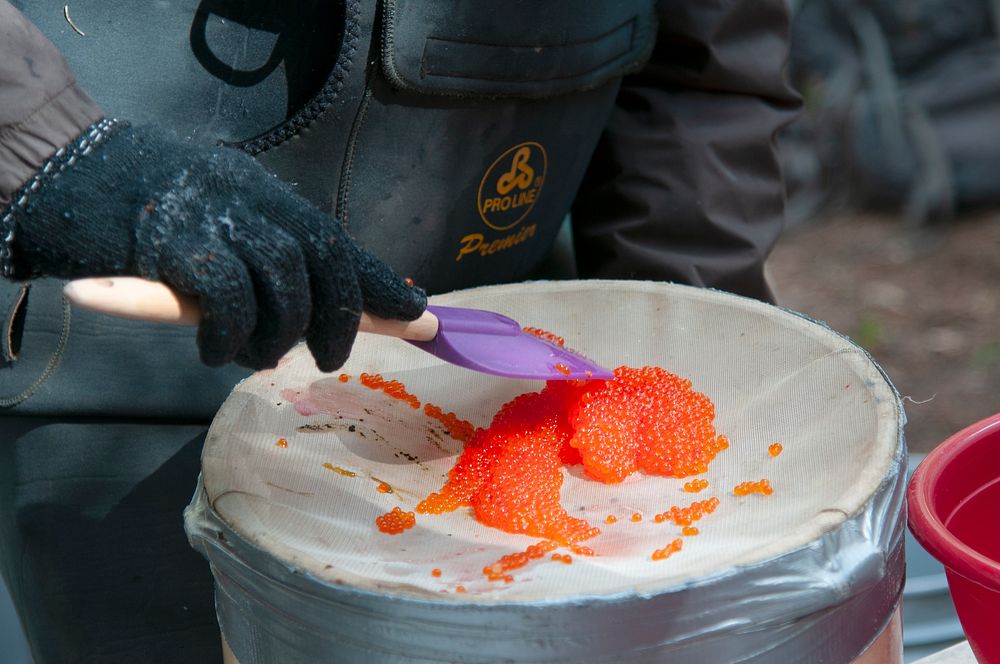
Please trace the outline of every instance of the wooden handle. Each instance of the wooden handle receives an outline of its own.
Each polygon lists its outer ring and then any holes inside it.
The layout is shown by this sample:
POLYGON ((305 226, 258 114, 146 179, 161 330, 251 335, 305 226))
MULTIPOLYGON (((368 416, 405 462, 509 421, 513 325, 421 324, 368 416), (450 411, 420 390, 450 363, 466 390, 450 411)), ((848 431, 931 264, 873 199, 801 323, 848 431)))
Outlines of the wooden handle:
MULTIPOLYGON (((200 307, 195 297, 176 293, 165 284, 133 277, 83 278, 70 282, 64 288, 65 296, 74 304, 82 308, 118 317, 161 323, 184 325, 197 325, 201 318, 200 307)), ((426 341, 434 338, 438 331, 438 319, 426 310, 421 317, 413 321, 402 321, 378 318, 363 311, 359 331, 417 341, 426 341)))

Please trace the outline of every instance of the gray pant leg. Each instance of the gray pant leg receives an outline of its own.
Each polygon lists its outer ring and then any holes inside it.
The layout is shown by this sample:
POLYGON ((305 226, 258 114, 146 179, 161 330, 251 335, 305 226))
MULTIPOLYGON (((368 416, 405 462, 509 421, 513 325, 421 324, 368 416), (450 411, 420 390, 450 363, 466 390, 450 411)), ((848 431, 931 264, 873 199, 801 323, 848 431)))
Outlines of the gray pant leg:
POLYGON ((36 664, 146 662, 181 663, 222 661, 214 609, 212 579, 206 562, 189 547, 183 529, 182 512, 195 488, 204 436, 212 416, 244 370, 210 370, 199 363, 192 330, 140 324, 69 310, 62 300, 60 283, 44 281, 34 284, 25 306, 18 286, 0 281, 0 314, 4 315, 0 346, 7 363, 0 363, 0 566, 24 626, 36 664))

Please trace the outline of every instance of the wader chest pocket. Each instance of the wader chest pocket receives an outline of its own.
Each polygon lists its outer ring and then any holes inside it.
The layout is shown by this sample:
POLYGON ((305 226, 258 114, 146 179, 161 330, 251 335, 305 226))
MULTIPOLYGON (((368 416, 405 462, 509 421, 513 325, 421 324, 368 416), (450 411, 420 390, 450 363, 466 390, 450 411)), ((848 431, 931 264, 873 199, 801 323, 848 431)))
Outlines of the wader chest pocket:
POLYGON ((339 185, 336 211, 358 241, 432 293, 526 278, 543 262, 567 213, 613 107, 622 76, 644 64, 655 37, 653 6, 651 0, 624 0, 619 2, 442 0, 384 0, 376 35, 381 41, 376 71, 369 70, 363 99, 353 125, 339 185))
POLYGON ((597 87, 640 66, 649 54, 655 29, 652 2, 600 2, 516 0, 501 3, 490 0, 387 0, 384 4, 383 40, 383 68, 386 76, 395 87, 441 95, 537 98, 597 87))

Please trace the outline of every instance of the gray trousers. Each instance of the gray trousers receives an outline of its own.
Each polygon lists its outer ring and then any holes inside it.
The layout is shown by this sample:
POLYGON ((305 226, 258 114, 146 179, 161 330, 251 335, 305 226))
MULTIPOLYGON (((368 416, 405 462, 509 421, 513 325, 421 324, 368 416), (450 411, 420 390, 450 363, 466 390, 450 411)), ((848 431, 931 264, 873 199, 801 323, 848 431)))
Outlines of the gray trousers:
POLYGON ((0 280, 0 353, 0 567, 22 621, 36 664, 95 662, 221 662, 221 649, 215 616, 211 575, 207 563, 189 547, 183 530, 182 511, 192 496, 200 466, 200 453, 209 421, 233 386, 246 372, 237 368, 209 369, 198 362, 193 330, 112 319, 68 308, 58 281, 44 280, 33 283, 26 297, 21 286, 0 280))

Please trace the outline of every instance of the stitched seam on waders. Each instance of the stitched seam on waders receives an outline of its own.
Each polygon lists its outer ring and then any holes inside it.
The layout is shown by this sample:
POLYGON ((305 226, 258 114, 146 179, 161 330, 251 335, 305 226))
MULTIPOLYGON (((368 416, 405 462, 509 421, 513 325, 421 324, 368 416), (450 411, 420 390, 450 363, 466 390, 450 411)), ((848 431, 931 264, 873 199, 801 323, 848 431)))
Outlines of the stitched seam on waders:
POLYGON ((370 85, 366 85, 365 91, 356 117, 351 129, 338 189, 337 203, 335 209, 335 216, 339 218, 344 227, 348 227, 348 220, 347 205, 354 159, 356 153, 357 139, 361 129, 364 124, 372 94, 370 85))
POLYGON ((112 118, 105 118, 87 127, 76 139, 59 149, 47 159, 31 178, 15 193, 6 211, 0 209, 0 233, 3 237, 0 241, 0 276, 14 278, 13 244, 16 236, 15 229, 16 225, 15 214, 19 212, 27 212, 27 205, 32 195, 48 182, 60 176, 63 172, 72 167, 82 158, 90 154, 94 148, 104 143, 120 131, 131 125, 127 122, 112 118))
POLYGON ((318 120, 342 92, 352 68, 361 34, 360 25, 360 2, 356 0, 348 4, 342 51, 338 56, 331 75, 317 95, 291 117, 276 127, 257 137, 244 141, 224 144, 241 149, 252 155, 255 155, 280 145, 295 136, 318 120))
POLYGON ((54 373, 60 362, 65 351, 69 334, 72 311, 68 300, 64 296, 62 300, 63 306, 62 331, 56 348, 42 374, 37 378, 33 384, 16 396, 0 399, 0 408, 11 408, 29 399, 48 379, 54 373))

